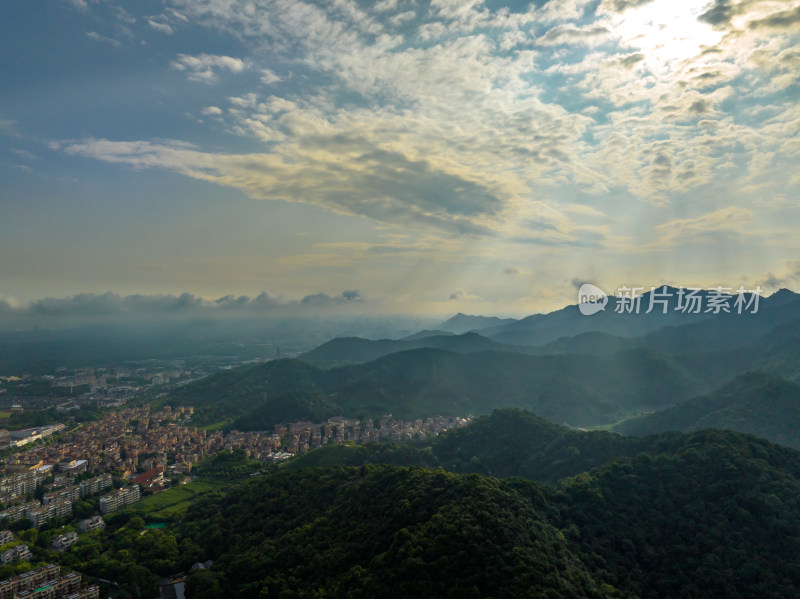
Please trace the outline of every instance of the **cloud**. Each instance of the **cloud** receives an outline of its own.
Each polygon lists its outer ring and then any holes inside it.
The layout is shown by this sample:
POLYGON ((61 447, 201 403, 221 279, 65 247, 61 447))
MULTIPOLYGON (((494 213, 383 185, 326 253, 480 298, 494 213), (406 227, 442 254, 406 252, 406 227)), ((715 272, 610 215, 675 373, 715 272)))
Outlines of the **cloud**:
POLYGON ((681 238, 691 238, 704 234, 716 234, 720 233, 744 236, 752 233, 749 228, 754 216, 753 212, 747 209, 730 206, 695 218, 679 219, 662 224, 655 227, 656 232, 662 236, 662 240, 673 240, 681 238))
POLYGON ((248 68, 247 63, 241 59, 227 56, 203 54, 195 56, 184 54, 179 54, 177 59, 172 61, 171 65, 174 69, 188 72, 188 77, 190 80, 212 84, 218 82, 218 71, 225 70, 235 73, 239 73, 248 68))
POLYGON ((266 68, 260 69, 261 75, 261 82, 267 85, 270 85, 278 82, 283 79, 271 70, 266 68))
POLYGON ((380 0, 373 5, 373 9, 377 12, 385 12, 390 11, 396 9, 398 4, 398 0, 380 0))
POLYGON ((150 27, 155 30, 165 34, 172 35, 174 32, 173 28, 168 24, 154 21, 151 19, 147 19, 147 22, 150 27))
POLYGON ((764 18, 751 21, 748 26, 753 29, 759 28, 778 29, 788 29, 795 28, 800 25, 800 5, 793 7, 793 8, 773 13, 764 18))
POLYGON ((417 16, 415 11, 412 10, 400 13, 399 13, 391 17, 390 20, 391 23, 396 26, 406 22, 414 20, 417 16))
POLYGON ((457 288, 450 293, 448 297, 448 301, 469 301, 482 299, 478 296, 472 295, 468 293, 462 288, 457 288))
POLYGON ((251 299, 244 295, 240 296, 228 295, 215 300, 216 305, 224 309, 230 309, 237 310, 248 305, 251 299))
POLYGON ((603 0, 599 8, 604 11, 615 12, 623 12, 628 9, 638 7, 653 1, 654 0, 603 0))
POLYGON ((115 142, 107 140, 85 140, 68 144, 63 150, 69 154, 86 156, 109 162, 128 164, 137 168, 166 168, 194 178, 236 188, 255 198, 316 204, 337 212, 364 216, 389 224, 422 224, 450 232, 486 234, 491 231, 492 221, 504 209, 503 200, 481 182, 466 179, 457 172, 448 172, 424 160, 413 160, 398 152, 370 148, 367 144, 340 137, 327 138, 316 136, 312 147, 307 150, 301 146, 299 155, 293 157, 284 154, 213 154, 200 152, 183 144, 138 142, 115 142))
POLYGON ((504 274, 511 275, 515 275, 520 273, 520 268, 516 266, 511 265, 502 269, 502 273, 504 274))
POLYGON ((757 284, 767 289, 778 289, 784 287, 795 286, 800 284, 800 260, 787 260, 784 265, 779 274, 775 274, 771 270, 764 274, 757 284))
POLYGON ((332 297, 324 293, 319 293, 305 296, 300 300, 300 304, 305 306, 322 307, 345 304, 350 302, 357 303, 363 302, 364 298, 359 290, 346 290, 341 295, 332 297))
MULTIPOLYGON (((340 214, 357 215, 397 228, 433 230, 446 236, 490 236, 555 247, 580 244, 622 248, 636 236, 632 215, 649 208, 628 208, 638 202, 664 207, 699 204, 693 215, 718 208, 704 203, 710 192, 735 195, 736 204, 745 206, 742 189, 752 190, 756 197, 794 196, 778 173, 796 172, 796 105, 791 94, 799 65, 792 4, 751 0, 709 3, 629 0, 552 0, 539 7, 498 8, 494 2, 439 0, 423 11, 409 1, 386 0, 373 5, 346 1, 328 3, 282 0, 241 4, 214 0, 175 0, 154 22, 194 26, 236 41, 240 58, 215 54, 179 54, 171 64, 194 81, 213 83, 229 73, 247 73, 230 85, 208 88, 192 113, 215 117, 204 121, 227 132, 230 145, 193 149, 154 139, 137 141, 79 140, 64 144, 67 152, 139 168, 162 168, 263 199, 312 204, 340 214)), ((657 232, 664 242, 711 223, 673 221, 657 232)))
POLYGON ((120 47, 121 43, 117 40, 109 37, 98 34, 97 32, 92 31, 86 33, 86 36, 93 40, 100 42, 107 43, 112 45, 116 47, 120 47))
POLYGON ((177 296, 160 294, 152 295, 137 294, 124 296, 111 292, 101 294, 83 293, 61 298, 43 298, 24 304, 6 296, 0 296, 0 313, 7 317, 42 317, 60 319, 68 318, 121 317, 132 316, 149 317, 185 315, 190 316, 208 316, 228 314, 238 314, 245 315, 265 312, 286 313, 302 311, 309 307, 320 308, 333 308, 365 303, 367 299, 360 290, 346 290, 339 295, 331 296, 322 292, 306 296, 296 301, 264 291, 254 298, 243 295, 228 295, 215 299, 206 299, 186 292, 177 296))
POLYGON ((573 277, 570 282, 571 287, 577 292, 585 284, 590 284, 599 287, 596 282, 592 279, 587 279, 585 278, 573 277))
POLYGON ((587 44, 604 38, 608 36, 610 32, 605 26, 599 25, 595 25, 587 27, 579 27, 573 24, 567 24, 554 27, 548 30, 545 35, 537 39, 537 45, 545 46, 587 44))

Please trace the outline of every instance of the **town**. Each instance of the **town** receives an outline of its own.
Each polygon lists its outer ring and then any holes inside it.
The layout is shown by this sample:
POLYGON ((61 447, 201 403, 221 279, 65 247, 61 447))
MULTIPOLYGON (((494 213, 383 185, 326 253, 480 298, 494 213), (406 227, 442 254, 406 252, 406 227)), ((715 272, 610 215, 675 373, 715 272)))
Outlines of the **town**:
MULTIPOLYGON (((4 460, 0 477, 0 528, 0 556, 2 564, 34 562, 36 558, 28 545, 14 536, 14 531, 43 528, 53 524, 72 523, 75 530, 55 536, 49 546, 52 551, 63 552, 79 540, 80 534, 105 528, 104 516, 137 502, 143 497, 192 480, 194 467, 219 454, 239 450, 249 459, 276 463, 325 445, 425 439, 467 424, 470 417, 435 417, 405 421, 388 414, 375 421, 336 417, 320 422, 301 421, 277 425, 270 431, 207 430, 192 426, 193 406, 152 408, 145 404, 117 410, 96 421, 77 425, 70 429, 62 423, 17 430, 0 429, 0 448, 12 453, 4 460)), ((98 598, 100 589, 93 585, 81 587, 81 575, 73 572, 62 575, 57 564, 49 564, 0 582, 0 597, 26 597, 35 590, 48 586, 50 594, 36 593, 37 597, 98 598)))
POLYGON ((0 442, 9 447, 17 447, 39 440, 39 445, 10 455, 5 461, 0 485, 0 500, 4 508, 0 513, 0 522, 11 523, 27 519, 35 529, 56 518, 70 517, 75 501, 112 490, 114 481, 121 483, 116 490, 101 496, 98 501, 99 513, 106 514, 137 501, 143 493, 157 493, 172 483, 189 482, 194 465, 221 452, 241 449, 248 458, 264 461, 278 462, 327 444, 334 444, 423 439, 469 423, 469 417, 435 417, 405 421, 385 414, 377 423, 342 417, 334 417, 318 423, 303 421, 277 425, 273 431, 209 431, 190 426, 194 408, 185 406, 153 410, 147 405, 115 411, 98 421, 82 425, 65 434, 63 423, 15 431, 0 430, 0 442), (39 499, 31 498, 38 493, 39 499))

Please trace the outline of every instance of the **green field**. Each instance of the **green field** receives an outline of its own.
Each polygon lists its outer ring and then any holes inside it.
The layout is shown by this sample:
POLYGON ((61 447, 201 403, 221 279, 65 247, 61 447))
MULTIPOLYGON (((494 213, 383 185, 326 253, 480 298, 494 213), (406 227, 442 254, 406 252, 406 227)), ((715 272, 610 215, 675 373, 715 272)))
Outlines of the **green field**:
POLYGON ((142 511, 148 516, 164 519, 170 519, 183 513, 194 499, 210 491, 226 489, 231 486, 231 482, 203 481, 194 481, 188 484, 176 486, 154 495, 145 498, 132 506, 138 511, 142 511))
POLYGON ((202 426, 198 427, 202 430, 211 431, 220 430, 233 423, 234 419, 227 419, 202 426))

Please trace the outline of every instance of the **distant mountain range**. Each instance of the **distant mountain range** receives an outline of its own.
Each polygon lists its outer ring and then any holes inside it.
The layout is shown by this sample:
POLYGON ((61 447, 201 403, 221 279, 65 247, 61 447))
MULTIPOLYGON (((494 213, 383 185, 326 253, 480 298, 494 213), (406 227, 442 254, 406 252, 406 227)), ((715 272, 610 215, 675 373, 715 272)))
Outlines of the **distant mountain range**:
MULTIPOLYGON (((458 314, 438 326, 436 330, 427 330, 400 340, 370 340, 354 338, 334 339, 300 356, 303 360, 320 365, 333 365, 374 360, 390 353, 422 347, 432 347, 462 353, 480 351, 503 351, 533 354, 568 353, 611 353, 643 345, 670 354, 722 349, 746 345, 780 325, 800 320, 800 295, 785 289, 759 301, 757 312, 738 314, 731 300, 728 312, 710 313, 684 313, 676 309, 679 289, 665 287, 653 292, 644 293, 640 300, 640 313, 620 314, 615 311, 620 300, 611 296, 605 310, 585 317, 576 304, 547 314, 537 314, 518 320, 458 314), (667 302, 667 313, 663 315, 660 301, 667 302), (652 298, 654 309, 647 313, 652 298), (448 341, 444 335, 458 337, 448 341)), ((702 301, 709 302, 710 292, 702 292, 698 296, 702 301)))
POLYGON ((426 348, 436 348, 458 353, 471 353, 483 351, 519 352, 534 353, 533 348, 520 348, 503 344, 474 333, 425 336, 395 340, 369 340, 352 337, 334 339, 300 356, 302 361, 322 366, 371 361, 390 354, 413 349, 426 348))
POLYGON ((476 331, 493 327, 498 327, 512 325, 518 321, 512 318, 504 318, 466 315, 462 313, 459 313, 437 326, 437 330, 458 334, 476 331))
MULTIPOLYGON (((800 380, 800 302, 796 293, 782 292, 763 300, 758 314, 706 316, 686 325, 664 327, 638 337, 626 337, 603 331, 590 331, 556 339, 536 347, 507 345, 477 333, 421 335, 399 340, 334 339, 303 355, 301 360, 278 360, 214 375, 174 391, 161 401, 195 405, 197 424, 260 430, 288 420, 319 419, 341 414, 359 418, 379 417, 386 412, 403 419, 440 415, 480 415, 505 406, 527 409, 552 422, 578 427, 608 426, 628 418, 617 430, 638 434, 675 428, 682 430, 711 426, 737 429, 796 446, 789 432, 788 407, 768 407, 786 396, 779 386, 780 379, 800 380), (753 377, 735 378, 756 370, 776 379, 758 391, 763 398, 761 415, 751 418, 743 415, 757 396, 753 377), (710 400, 716 394, 734 397, 738 388, 750 403, 734 403, 723 410, 710 400), (658 412, 676 406, 672 412, 631 419, 642 412, 658 412), (320 368, 336 364, 346 364, 335 368, 320 368)), ((578 315, 588 323, 594 318, 578 315)))

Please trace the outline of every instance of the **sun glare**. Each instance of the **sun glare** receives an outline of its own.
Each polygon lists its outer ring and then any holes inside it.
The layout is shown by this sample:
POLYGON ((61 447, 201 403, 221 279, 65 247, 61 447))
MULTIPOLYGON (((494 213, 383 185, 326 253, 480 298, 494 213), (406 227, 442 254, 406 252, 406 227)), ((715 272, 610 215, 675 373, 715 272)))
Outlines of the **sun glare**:
POLYGON ((697 19, 708 8, 708 0, 655 0, 652 2, 629 9, 619 15, 615 24, 615 29, 624 45, 641 51, 646 54, 650 67, 659 67, 663 70, 672 70, 675 64, 692 58, 698 55, 704 46, 711 46, 719 42, 723 34, 715 30, 709 25, 697 19))

